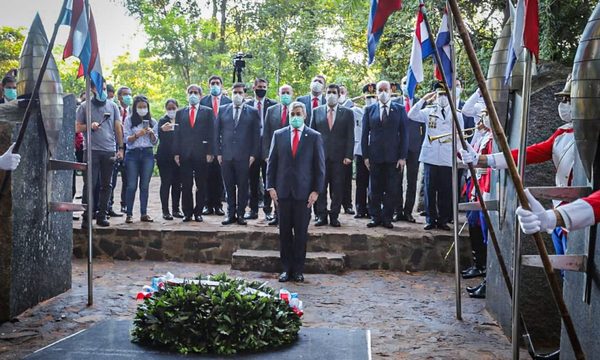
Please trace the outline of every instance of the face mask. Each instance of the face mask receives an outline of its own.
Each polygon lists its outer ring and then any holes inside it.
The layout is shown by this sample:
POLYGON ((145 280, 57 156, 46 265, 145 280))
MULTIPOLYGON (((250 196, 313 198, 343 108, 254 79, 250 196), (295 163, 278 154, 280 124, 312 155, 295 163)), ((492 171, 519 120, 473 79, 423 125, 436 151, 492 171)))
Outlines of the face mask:
POLYGON ((146 116, 148 113, 148 108, 137 108, 136 110, 139 116, 140 115, 142 117, 146 116))
POLYGON ((382 103, 387 104, 387 102, 389 102, 391 96, 389 92, 385 91, 383 91, 378 93, 378 98, 382 103))
POLYGON ((317 81, 313 81, 311 84, 311 91, 318 94, 319 92, 320 94, 323 90, 323 84, 317 81))
POLYGON ((565 122, 570 122, 572 121, 571 114, 571 103, 569 102, 566 103, 562 102, 558 104, 558 110, 560 118, 565 122))
POLYGON ((123 103, 128 106, 131 106, 133 101, 131 95, 125 95, 121 98, 123 99, 123 103))
POLYGON ((376 99, 371 97, 370 98, 366 98, 365 102, 366 106, 369 106, 375 103, 376 101, 376 99))
POLYGON ((291 95, 287 94, 282 94, 281 96, 280 94, 281 103, 286 106, 290 105, 292 101, 291 95))
POLYGON ((176 110, 167 110, 167 115, 170 119, 174 119, 176 116, 176 110))
POLYGON ((331 107, 335 106, 338 102, 338 95, 336 94, 327 94, 326 96, 327 104, 331 107))
POLYGON ((16 89, 11 88, 8 88, 4 89, 4 95, 6 99, 11 100, 15 100, 17 97, 17 93, 16 89))
POLYGON ((258 96, 256 97, 261 99, 264 98, 266 96, 267 90, 265 89, 258 89, 256 90, 255 91, 255 95, 258 96))
POLYGON ((195 94, 192 94, 188 95, 188 100, 191 105, 196 105, 198 104, 200 100, 199 101, 199 96, 195 94))
POLYGON ((340 96, 338 101, 339 101, 340 104, 344 104, 347 100, 347 96, 345 94, 340 96))
POLYGON ((301 127, 304 122, 304 121, 303 117, 299 116, 292 116, 290 120, 290 124, 293 128, 297 129, 301 127))
POLYGON ((459 99, 461 95, 462 91, 462 88, 460 87, 456 87, 456 98, 459 99))
POLYGON ((235 106, 239 106, 243 103, 244 99, 243 95, 239 94, 233 94, 233 98, 232 99, 235 106))
POLYGON ((491 125, 489 116, 487 115, 483 115, 482 118, 483 123, 486 128, 491 129, 491 125))
POLYGON ((217 85, 212 85, 211 88, 211 95, 215 96, 219 96, 221 93, 221 87, 217 85))
POLYGON ((445 95, 442 95, 438 96, 438 104, 444 108, 448 106, 449 104, 448 97, 445 95))
POLYGON ((408 89, 407 85, 402 85, 401 87, 402 93, 403 95, 408 96, 408 89))
POLYGON ((105 90, 104 92, 103 90, 102 95, 99 95, 99 93, 96 93, 95 96, 96 99, 101 102, 105 102, 107 98, 107 94, 105 90))

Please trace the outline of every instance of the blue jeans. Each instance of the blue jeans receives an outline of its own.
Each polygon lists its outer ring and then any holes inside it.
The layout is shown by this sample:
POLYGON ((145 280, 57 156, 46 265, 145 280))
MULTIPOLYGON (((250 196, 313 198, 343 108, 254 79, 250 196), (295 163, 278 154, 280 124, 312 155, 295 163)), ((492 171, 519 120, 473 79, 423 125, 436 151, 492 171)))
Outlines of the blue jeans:
POLYGON ((127 174, 127 189, 126 193, 127 213, 128 216, 132 216, 134 201, 139 179, 140 197, 140 211, 142 216, 147 214, 147 206, 149 194, 149 183, 153 172, 154 162, 153 148, 145 148, 127 149, 125 160, 125 166, 127 174))

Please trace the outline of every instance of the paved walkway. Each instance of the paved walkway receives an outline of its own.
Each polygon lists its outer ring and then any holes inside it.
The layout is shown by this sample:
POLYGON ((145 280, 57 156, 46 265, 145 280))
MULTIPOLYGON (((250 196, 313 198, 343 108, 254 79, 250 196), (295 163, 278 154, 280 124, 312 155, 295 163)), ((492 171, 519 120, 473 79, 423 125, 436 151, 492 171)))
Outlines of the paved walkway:
MULTIPOLYGON (((381 271, 349 271, 342 276, 330 275, 307 275, 305 284, 289 284, 288 289, 298 292, 305 305, 304 326, 314 327, 370 329, 372 333, 372 350, 374 359, 507 359, 511 357, 510 344, 499 328, 484 309, 485 301, 470 299, 463 293, 463 321, 456 321, 453 276, 449 274, 429 273, 405 273, 381 271)), ((229 266, 162 262, 145 262, 99 261, 94 263, 94 306, 87 307, 86 260, 73 260, 73 290, 40 304, 17 317, 13 323, 9 322, 0 325, 0 359, 16 359, 107 318, 132 319, 136 306, 135 295, 150 279, 152 275, 172 272, 179 276, 191 277, 200 274, 227 272, 233 276, 269 281, 269 285, 278 288, 275 274, 231 271, 229 266)))

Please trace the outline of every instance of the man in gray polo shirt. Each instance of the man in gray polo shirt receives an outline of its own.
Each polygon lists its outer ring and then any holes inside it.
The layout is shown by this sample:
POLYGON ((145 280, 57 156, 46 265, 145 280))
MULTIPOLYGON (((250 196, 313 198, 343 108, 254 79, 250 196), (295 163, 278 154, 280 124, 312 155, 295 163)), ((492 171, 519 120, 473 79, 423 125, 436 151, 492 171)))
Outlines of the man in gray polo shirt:
MULTIPOLYGON (((115 159, 123 159, 123 130, 118 106, 113 102, 107 100, 106 84, 103 84, 103 94, 99 95, 94 85, 90 88, 92 92, 91 107, 91 132, 92 168, 93 190, 97 187, 100 180, 98 212, 96 216, 96 223, 100 226, 110 226, 106 218, 106 212, 110 194, 111 176, 115 159), (118 143, 118 152, 114 152, 118 143)), ((86 161, 88 141, 86 131, 87 125, 86 110, 89 102, 85 101, 78 107, 76 115, 76 131, 84 133, 84 161, 86 161)), ((84 173, 83 204, 88 204, 87 177, 84 173)), ((87 227, 87 215, 85 212, 83 216, 82 228, 87 227)))

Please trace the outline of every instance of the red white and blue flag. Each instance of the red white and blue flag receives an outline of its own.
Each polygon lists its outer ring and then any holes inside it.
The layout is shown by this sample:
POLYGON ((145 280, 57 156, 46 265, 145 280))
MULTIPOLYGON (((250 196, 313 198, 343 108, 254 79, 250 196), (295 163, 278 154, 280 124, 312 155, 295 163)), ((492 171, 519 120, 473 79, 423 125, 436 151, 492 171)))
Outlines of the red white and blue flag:
POLYGON ((539 61, 539 21, 538 0, 518 0, 516 9, 511 6, 511 10, 512 32, 508 52, 508 66, 505 75, 505 83, 510 78, 512 71, 524 48, 527 48, 539 61))
MULTIPOLYGON (((447 8, 443 15, 442 20, 436 39, 436 47, 441 59, 441 67, 448 83, 449 88, 453 87, 454 80, 453 68, 451 60, 451 42, 448 20, 447 8)), ((436 65, 435 70, 435 77, 442 82, 443 78, 439 65, 436 65)))
POLYGON ((384 27, 390 15, 396 11, 400 10, 402 6, 402 0, 372 0, 371 3, 370 13, 367 32, 367 43, 369 60, 369 64, 373 63, 377 46, 384 29, 384 27))
POLYGON ((98 48, 96 29, 93 15, 90 9, 89 23, 86 15, 87 11, 84 0, 68 0, 65 4, 61 21, 61 25, 65 25, 70 26, 70 34, 64 49, 63 55, 63 59, 73 56, 79 58, 80 64, 78 76, 89 76, 92 82, 95 86, 100 96, 103 92, 102 85, 104 81, 101 66, 98 48))
POLYGON ((407 85, 408 95, 411 100, 414 99, 415 92, 417 84, 424 80, 424 70, 423 61, 433 54, 434 50, 432 42, 428 33, 426 27, 421 9, 424 5, 420 3, 417 18, 415 32, 413 36, 413 42, 409 67, 407 75, 407 85))

